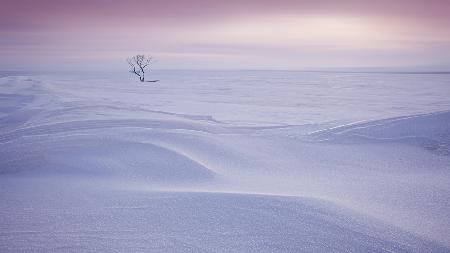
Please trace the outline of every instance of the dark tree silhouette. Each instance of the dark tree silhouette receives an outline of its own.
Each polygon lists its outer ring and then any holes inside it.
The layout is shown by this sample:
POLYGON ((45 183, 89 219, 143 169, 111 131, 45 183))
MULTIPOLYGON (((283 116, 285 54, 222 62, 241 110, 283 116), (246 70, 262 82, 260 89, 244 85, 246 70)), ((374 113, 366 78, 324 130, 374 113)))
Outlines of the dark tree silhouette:
MULTIPOLYGON (((130 72, 138 76, 141 82, 145 82, 145 74, 147 71, 152 60, 152 57, 147 56, 143 55, 136 55, 132 57, 127 59, 127 61, 129 64, 131 68, 130 72)), ((149 82, 156 82, 159 80, 153 80, 151 81, 146 81, 149 82)))

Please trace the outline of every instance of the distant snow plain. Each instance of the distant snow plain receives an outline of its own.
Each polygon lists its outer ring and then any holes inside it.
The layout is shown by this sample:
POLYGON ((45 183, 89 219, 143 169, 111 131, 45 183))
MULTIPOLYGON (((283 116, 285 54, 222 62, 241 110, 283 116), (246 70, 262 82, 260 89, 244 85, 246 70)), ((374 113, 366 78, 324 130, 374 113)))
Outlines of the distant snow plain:
POLYGON ((141 83, 126 75, 101 73, 31 74, 3 73, 0 77, 0 252, 450 252, 450 74, 297 72, 293 71, 156 71, 152 74, 159 83, 141 83))

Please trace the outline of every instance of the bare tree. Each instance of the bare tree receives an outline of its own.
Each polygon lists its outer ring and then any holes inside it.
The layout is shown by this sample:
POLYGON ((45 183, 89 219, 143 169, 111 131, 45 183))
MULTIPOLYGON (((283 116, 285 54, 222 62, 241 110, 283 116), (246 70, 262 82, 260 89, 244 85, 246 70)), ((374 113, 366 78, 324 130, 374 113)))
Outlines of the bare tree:
MULTIPOLYGON (((133 73, 138 76, 141 82, 145 82, 145 74, 147 71, 149 67, 150 62, 152 61, 152 57, 147 56, 143 55, 136 55, 132 57, 127 59, 127 61, 129 64, 131 68, 130 72, 133 73)), ((153 80, 151 81, 146 81, 149 82, 156 82, 159 80, 153 80)))

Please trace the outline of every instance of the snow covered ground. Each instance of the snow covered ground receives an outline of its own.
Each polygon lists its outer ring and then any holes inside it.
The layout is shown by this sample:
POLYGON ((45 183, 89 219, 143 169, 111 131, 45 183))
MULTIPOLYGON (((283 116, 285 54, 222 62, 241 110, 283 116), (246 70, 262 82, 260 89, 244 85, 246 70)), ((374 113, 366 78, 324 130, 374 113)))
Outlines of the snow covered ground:
POLYGON ((450 252, 450 90, 450 74, 338 73, 274 71, 156 71, 153 76, 161 82, 143 84, 121 74, 1 74, 0 82, 0 252, 335 252, 450 252))

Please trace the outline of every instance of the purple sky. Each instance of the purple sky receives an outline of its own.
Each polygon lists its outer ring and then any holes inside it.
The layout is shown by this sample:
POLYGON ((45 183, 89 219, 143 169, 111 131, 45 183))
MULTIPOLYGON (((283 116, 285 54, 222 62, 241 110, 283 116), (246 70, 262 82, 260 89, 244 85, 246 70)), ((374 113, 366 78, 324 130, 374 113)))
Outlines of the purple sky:
POLYGON ((203 0, 156 0, 2 0, 0 11, 0 70, 95 70, 122 69, 127 56, 139 53, 151 54, 156 58, 155 68, 213 69, 299 69, 389 67, 401 68, 405 67, 450 70, 450 0, 381 0, 375 1, 353 0, 342 1, 322 0, 231 0, 225 1, 203 0))

